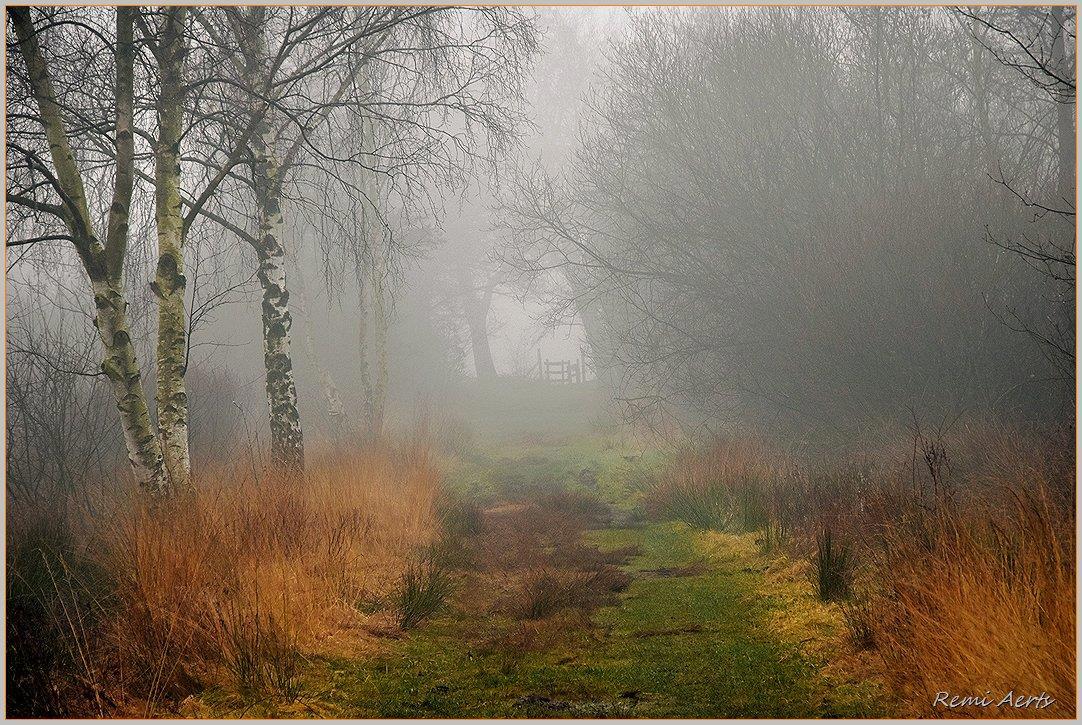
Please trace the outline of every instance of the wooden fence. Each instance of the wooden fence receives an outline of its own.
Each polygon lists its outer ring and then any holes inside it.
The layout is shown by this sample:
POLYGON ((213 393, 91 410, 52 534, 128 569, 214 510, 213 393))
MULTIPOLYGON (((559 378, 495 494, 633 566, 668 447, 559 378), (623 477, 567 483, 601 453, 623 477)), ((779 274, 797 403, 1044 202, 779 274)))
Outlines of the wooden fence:
POLYGON ((555 360, 543 359, 539 349, 537 358, 539 378, 546 382, 566 384, 575 384, 584 382, 586 368, 584 356, 576 360, 555 360))

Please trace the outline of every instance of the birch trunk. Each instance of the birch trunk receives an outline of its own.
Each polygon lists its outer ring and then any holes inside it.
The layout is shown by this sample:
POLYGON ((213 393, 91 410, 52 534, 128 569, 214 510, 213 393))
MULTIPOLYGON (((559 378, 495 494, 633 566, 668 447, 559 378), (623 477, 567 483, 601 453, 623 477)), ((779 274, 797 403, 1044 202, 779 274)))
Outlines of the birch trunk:
POLYGON ((284 248, 282 244, 283 220, 281 205, 281 169, 274 145, 274 135, 268 123, 264 122, 253 143, 253 148, 259 231, 256 247, 259 264, 257 275, 263 291, 262 307, 263 343, 270 422, 272 464, 288 471, 304 471, 303 435, 298 408, 291 352, 291 335, 292 320, 288 305, 289 295, 286 281, 284 248))
POLYGON ((156 218, 159 255, 155 278, 150 285, 158 298, 157 397, 158 428, 165 466, 173 491, 186 491, 192 489, 188 435, 188 408, 185 384, 187 338, 185 302, 186 279, 184 273, 183 247, 184 241, 180 191, 181 171, 179 158, 185 96, 182 66, 185 49, 182 31, 185 8, 168 10, 159 51, 161 89, 158 100, 159 135, 154 149, 156 165, 156 218))
POLYGON ((169 491, 160 444, 151 425, 149 410, 141 382, 141 373, 129 333, 126 304, 123 288, 119 283, 106 280, 92 281, 96 311, 95 322, 105 353, 101 368, 111 383, 118 409, 129 460, 137 480, 143 489, 152 494, 160 495, 169 491))
POLYGON ((359 312, 357 316, 358 346, 357 364, 362 393, 364 400, 364 436, 372 438, 373 406, 375 393, 369 358, 370 354, 370 326, 368 320, 371 304, 370 281, 367 274, 366 263, 363 259, 358 262, 357 277, 359 312))
POLYGON ((117 9, 115 142, 116 146, 116 174, 104 245, 96 232, 86 201, 83 180, 64 125, 60 106, 54 91, 48 66, 42 53, 28 7, 11 7, 9 13, 27 69, 30 85, 39 111, 60 193, 64 198, 61 217, 71 234, 74 246, 88 276, 95 306, 95 324, 103 346, 102 368, 112 385, 128 455, 136 479, 143 490, 154 495, 165 495, 168 491, 160 444, 151 424, 138 362, 130 337, 123 281, 123 264, 126 253, 130 206, 134 177, 133 90, 134 78, 134 9, 121 7, 117 9))
POLYGON ((251 100, 250 117, 256 121, 250 144, 252 172, 258 230, 255 238, 249 240, 256 252, 258 261, 257 277, 262 289, 262 318, 264 358, 271 441, 271 462, 274 467, 288 473, 304 472, 303 436, 298 408, 291 352, 291 319, 282 239, 284 227, 281 195, 283 176, 282 161, 276 146, 278 139, 270 118, 271 112, 264 104, 263 98, 271 93, 271 61, 266 52, 267 14, 265 6, 254 6, 237 15, 239 43, 246 60, 246 73, 253 82, 256 92, 251 100))
POLYGON ((375 371, 370 400, 369 413, 369 432, 374 439, 383 435, 388 379, 388 331, 389 325, 387 303, 386 279, 387 271, 383 253, 376 252, 372 267, 372 328, 373 336, 371 350, 375 371))
POLYGON ((358 342, 359 346, 358 365, 364 399, 365 421, 365 435, 370 441, 378 438, 383 434, 388 380, 388 336, 389 320, 387 312, 384 270, 376 259, 369 259, 366 268, 361 270, 358 275, 360 310, 358 317, 358 342))
MULTIPOLYGON (((387 346, 388 318, 386 294, 387 254, 381 238, 378 205, 382 197, 379 179, 374 171, 366 169, 361 172, 365 199, 361 201, 362 217, 361 224, 364 252, 358 255, 357 279, 361 309, 358 317, 359 371, 365 399, 366 435, 371 439, 378 439, 383 432, 388 376, 387 346)), ((370 141, 374 149, 378 146, 377 130, 371 119, 365 117, 361 127, 362 141, 370 141)), ((365 72, 361 77, 362 93, 366 93, 372 79, 365 72)))

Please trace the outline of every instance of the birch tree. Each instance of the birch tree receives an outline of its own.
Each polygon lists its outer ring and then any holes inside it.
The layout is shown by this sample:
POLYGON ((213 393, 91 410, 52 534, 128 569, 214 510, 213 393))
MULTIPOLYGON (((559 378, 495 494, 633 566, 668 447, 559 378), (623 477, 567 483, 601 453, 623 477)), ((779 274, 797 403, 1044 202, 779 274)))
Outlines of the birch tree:
MULTIPOLYGON (((268 103, 271 122, 254 142, 252 185, 261 226, 255 242, 268 250, 267 220, 280 231, 296 227, 272 209, 313 207, 320 216, 337 217, 339 227, 353 231, 319 242, 324 255, 353 265, 361 309, 357 322, 368 436, 381 435, 387 394, 387 340, 393 301, 391 288, 399 253, 391 218, 408 219, 412 210, 428 205, 435 190, 461 184, 472 166, 491 162, 513 143, 521 114, 516 108, 523 70, 535 47, 531 20, 519 11, 497 8, 405 8, 352 10, 333 19, 345 40, 325 43, 332 55, 281 62, 282 51, 267 52, 254 39, 241 38, 240 46, 247 63, 244 78, 260 77, 258 56, 272 57, 281 79, 266 78, 245 92, 268 103), (289 193, 299 182, 319 187, 319 194, 289 193), (290 68, 320 66, 319 80, 290 68)), ((238 15, 232 17, 234 29, 272 23, 269 18, 238 15)), ((288 294, 265 296, 264 310, 288 310, 288 294)), ((295 406, 295 391, 278 411, 272 402, 272 418, 291 419, 295 406)), ((289 326, 269 324, 264 330, 284 341, 278 331, 289 326)), ((301 25, 300 18, 287 15, 275 21, 301 25)), ((300 435, 299 416, 287 428, 300 435)), ((274 33, 274 37, 296 37, 299 33, 274 33)), ((318 24, 308 18, 304 33, 318 24)), ((273 399, 271 378, 268 374, 268 397, 273 399)), ((278 257, 258 251, 261 260, 278 257)), ((282 231, 270 235, 281 240, 282 231)))
POLYGON ((159 257, 151 287, 158 300, 157 373, 157 421, 166 471, 175 490, 186 490, 192 488, 188 427, 188 406, 184 378, 187 365, 187 313, 185 307, 186 278, 184 272, 184 254, 185 228, 181 202, 181 144, 186 104, 186 82, 183 74, 186 51, 186 7, 164 9, 159 39, 148 39, 159 69, 160 87, 156 100, 158 134, 154 144, 155 172, 155 214, 159 257))
MULTIPOLYGON (((350 74, 334 75, 357 48, 386 33, 396 23, 429 10, 378 8, 353 13, 338 8, 252 8, 200 12, 199 21, 215 48, 237 48, 219 57, 221 91, 216 106, 217 116, 230 141, 229 151, 207 153, 204 163, 215 170, 212 180, 198 199, 189 203, 193 214, 201 214, 250 245, 256 253, 257 275, 263 295, 262 310, 263 344, 273 463, 284 471, 301 471, 304 464, 304 446, 293 368, 291 336, 292 321, 286 272, 284 187, 313 126, 321 124, 350 88, 350 74), (232 204, 246 188, 254 201, 253 219, 238 218, 232 204), (237 173, 242 162, 248 165, 247 177, 237 173), (332 90, 320 95, 328 84, 332 90)), ((215 147, 212 133, 208 145, 215 147)))
MULTIPOLYGON (((141 370, 130 336, 125 294, 124 261, 127 250, 135 161, 133 118, 135 53, 134 32, 136 9, 118 8, 111 48, 102 49, 115 55, 113 136, 115 154, 113 191, 103 231, 98 228, 86 195, 84 177, 68 128, 78 117, 67 116, 64 102, 55 89, 53 67, 42 48, 41 35, 30 8, 9 8, 9 12, 36 112, 35 122, 40 125, 48 156, 19 137, 8 137, 8 150, 18 155, 25 184, 9 183, 7 202, 59 221, 67 232, 63 236, 72 244, 87 276, 95 310, 94 321, 103 349, 101 368, 111 383, 131 467, 140 486, 151 495, 162 496, 169 490, 161 446, 154 430, 141 382, 141 370)), ((19 243, 34 242, 34 237, 19 243)), ((9 107, 9 130, 12 111, 9 107)))

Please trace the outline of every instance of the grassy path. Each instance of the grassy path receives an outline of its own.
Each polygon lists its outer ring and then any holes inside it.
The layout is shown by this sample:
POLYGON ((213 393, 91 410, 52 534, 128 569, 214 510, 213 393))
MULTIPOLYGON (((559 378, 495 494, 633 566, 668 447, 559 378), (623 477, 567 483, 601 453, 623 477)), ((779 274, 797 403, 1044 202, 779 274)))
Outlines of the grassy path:
MULTIPOLYGON (((886 715, 873 687, 836 686, 820 675, 819 668, 796 647, 772 636, 769 615, 784 602, 761 593, 763 561, 748 536, 710 535, 677 524, 653 523, 624 528, 607 528, 586 532, 585 538, 603 550, 634 546, 639 553, 622 566, 633 578, 614 606, 602 607, 584 619, 569 618, 557 622, 543 646, 515 646, 515 625, 504 615, 453 608, 393 644, 386 653, 369 660, 323 659, 305 689, 315 701, 311 714, 351 717, 850 717, 886 715)), ((630 457, 618 451, 588 453, 581 448, 533 451, 500 462, 482 461, 472 468, 470 486, 478 486, 478 479, 511 471, 510 484, 528 489, 532 484, 614 487, 612 467, 621 468, 630 457), (583 460, 598 469, 584 476, 583 460)))

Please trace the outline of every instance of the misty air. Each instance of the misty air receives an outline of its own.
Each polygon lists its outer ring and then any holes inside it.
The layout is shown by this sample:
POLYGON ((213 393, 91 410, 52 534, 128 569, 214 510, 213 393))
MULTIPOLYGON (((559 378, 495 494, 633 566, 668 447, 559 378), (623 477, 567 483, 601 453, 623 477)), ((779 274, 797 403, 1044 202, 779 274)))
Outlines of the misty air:
POLYGON ((8 6, 5 11, 6 715, 16 718, 743 718, 1074 717, 1076 713, 1075 388, 1076 13, 1074 7, 8 6))

